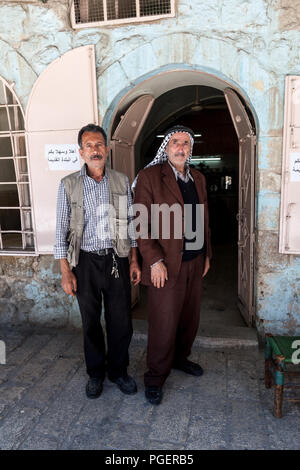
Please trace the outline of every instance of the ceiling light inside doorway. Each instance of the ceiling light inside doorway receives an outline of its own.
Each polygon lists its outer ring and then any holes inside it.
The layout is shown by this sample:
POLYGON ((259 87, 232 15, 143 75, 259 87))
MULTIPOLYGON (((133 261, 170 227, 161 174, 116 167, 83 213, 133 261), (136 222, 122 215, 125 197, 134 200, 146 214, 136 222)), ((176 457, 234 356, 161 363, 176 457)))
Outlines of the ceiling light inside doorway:
MULTIPOLYGON (((194 137, 202 137, 202 134, 194 134, 194 137)), ((156 138, 164 138, 164 135, 156 135, 156 138)))
POLYGON ((223 159, 220 157, 192 157, 192 163, 196 162, 200 162, 204 161, 208 162, 211 161, 215 162, 216 161, 220 161, 223 159))

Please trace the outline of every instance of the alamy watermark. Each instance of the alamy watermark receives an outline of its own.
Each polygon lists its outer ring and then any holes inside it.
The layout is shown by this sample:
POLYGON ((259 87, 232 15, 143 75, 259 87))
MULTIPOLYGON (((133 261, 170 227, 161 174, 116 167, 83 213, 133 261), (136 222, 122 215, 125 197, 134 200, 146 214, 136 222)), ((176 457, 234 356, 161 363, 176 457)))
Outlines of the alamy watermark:
POLYGON ((0 364, 5 365, 6 363, 6 346, 4 341, 0 340, 0 364))
POLYGON ((118 198, 114 204, 103 204, 97 207, 97 233, 100 239, 127 239, 128 235, 133 239, 150 239, 155 240, 160 239, 165 240, 186 238, 186 249, 191 250, 199 250, 203 247, 204 241, 204 204, 184 204, 184 206, 178 203, 171 205, 165 203, 159 204, 151 204, 150 208, 143 204, 133 204, 128 207, 127 200, 127 196, 120 195, 114 195, 118 198))

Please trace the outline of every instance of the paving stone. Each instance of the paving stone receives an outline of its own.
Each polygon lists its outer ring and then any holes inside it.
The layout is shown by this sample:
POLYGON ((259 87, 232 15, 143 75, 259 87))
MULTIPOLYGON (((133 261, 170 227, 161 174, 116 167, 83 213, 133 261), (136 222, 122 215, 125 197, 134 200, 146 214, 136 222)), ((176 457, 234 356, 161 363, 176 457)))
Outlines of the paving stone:
POLYGON ((71 333, 66 332, 62 330, 57 333, 39 352, 37 359, 40 362, 47 361, 51 361, 56 358, 60 355, 64 355, 65 351, 70 345, 73 341, 74 337, 71 333))
POLYGON ((102 431, 103 435, 102 442, 106 449, 121 450, 128 450, 143 449, 145 441, 149 434, 149 426, 135 425, 129 425, 122 423, 116 423, 108 420, 107 422, 103 422, 101 426, 102 431))
POLYGON ((218 442, 213 442, 209 444, 210 441, 206 443, 204 439, 200 439, 195 441, 189 442, 187 443, 184 449, 187 450, 215 450, 213 451, 220 450, 225 450, 228 448, 224 446, 226 445, 222 445, 222 441, 221 439, 221 444, 216 443, 218 442))
POLYGON ((254 363, 260 360, 264 360, 264 349, 254 348, 241 348, 239 349, 230 349, 225 352, 224 352, 226 357, 233 360, 237 362, 244 360, 254 363))
POLYGON ((82 333, 77 333, 76 331, 76 333, 72 339, 71 344, 64 350, 63 355, 65 357, 83 357, 84 353, 83 348, 83 342, 82 333))
POLYGON ((44 334, 32 334, 24 340, 22 344, 11 352, 11 353, 7 355, 7 365, 18 365, 23 363, 27 361, 31 357, 35 355, 51 338, 51 336, 44 334))
MULTIPOLYGON (((264 380, 259 380, 259 392, 260 400, 264 409, 265 415, 268 414, 273 414, 274 400, 274 391, 273 387, 269 389, 266 389, 264 384, 264 380)), ((284 406, 286 406, 286 403, 284 403, 284 406)))
MULTIPOLYGON (((130 426, 107 419, 103 421, 101 425, 97 427, 93 426, 89 427, 75 425, 72 431, 73 436, 72 443, 67 447, 68 449, 91 450, 99 450, 103 449, 112 450, 136 450, 144 448, 145 437, 148 433, 148 427, 142 426, 130 426)), ((61 449, 65 449, 64 445, 61 449)))
MULTIPOLYGON (((162 403, 156 408, 153 414, 153 419, 149 438, 153 440, 166 440, 166 435, 169 442, 181 442, 185 440, 188 428, 191 410, 192 394, 186 391, 182 392, 171 390, 164 388, 164 395, 162 403)), ((149 404, 148 406, 154 406, 149 404)))
POLYGON ((6 364, 1 364, 0 367, 0 385, 6 381, 10 374, 12 374, 15 370, 15 366, 9 366, 6 364))
POLYGON ((84 405, 84 400, 85 394, 82 385, 82 377, 77 373, 68 384, 56 397, 39 421, 34 430, 34 434, 44 435, 44 437, 49 435, 58 441, 63 440, 70 427, 77 418, 84 405))
POLYGON ((60 450, 103 450, 107 449, 106 445, 102 441, 102 432, 95 428, 88 427, 80 425, 74 425, 67 438, 60 446, 60 450))
POLYGON ((218 376, 215 374, 205 381, 205 376, 197 389, 193 390, 192 403, 191 410, 201 414, 202 410, 208 409, 211 410, 216 410, 221 412, 225 412, 227 406, 226 387, 224 378, 218 376))
POLYGON ((117 411, 116 410, 117 419, 124 423, 137 424, 150 424, 153 416, 154 409, 151 405, 150 407, 144 393, 144 389, 142 388, 134 395, 124 395, 121 405, 117 411))
POLYGON ((227 423, 225 410, 222 412, 213 408, 213 405, 211 409, 203 408, 197 408, 193 407, 189 427, 186 449, 199 449, 203 450, 208 449, 215 449, 226 448, 227 441, 226 439, 227 423))
POLYGON ((204 371, 204 375, 210 372, 221 373, 225 374, 226 362, 226 356, 224 352, 220 351, 209 351, 205 350, 199 352, 199 358, 198 360, 204 371))
POLYGON ((76 370, 78 368, 79 364, 77 359, 68 359, 60 358, 55 362, 54 366, 49 369, 46 376, 42 380, 37 387, 33 387, 26 395, 24 399, 36 404, 37 407, 44 407, 49 405, 49 402, 61 387, 76 370))
POLYGON ((12 385, 7 382, 3 383, 5 384, 0 385, 0 405, 5 406, 3 407, 14 404, 21 399, 22 395, 25 395, 26 391, 26 386, 16 385, 12 385))
POLYGON ((1 332, 0 335, 0 339, 5 342, 6 350, 6 354, 10 353, 19 346, 20 346, 25 339, 26 338, 26 334, 20 334, 10 335, 6 332, 1 332))
POLYGON ((129 361, 128 374, 133 375, 135 376, 138 368, 141 363, 141 360, 144 364, 145 360, 145 348, 146 350, 145 344, 139 345, 134 344, 133 346, 131 342, 131 345, 129 351, 129 356, 130 360, 129 361))
POLYGON ((144 450, 184 450, 185 448, 186 447, 182 444, 180 445, 163 441, 159 441, 150 440, 146 441, 144 446, 144 450))
POLYGON ((167 379, 167 384, 168 388, 173 388, 180 391, 190 391, 197 390, 203 379, 203 376, 199 377, 197 377, 187 374, 182 371, 177 370, 173 369, 167 379))
POLYGON ((258 380, 255 363, 243 360, 234 359, 228 359, 228 397, 231 399, 243 399, 247 401, 250 400, 259 400, 259 387, 258 380))
POLYGON ((1 423, 0 432, 0 449, 5 450, 9 450, 15 448, 17 448, 19 443, 24 439, 26 431, 29 427, 33 425, 35 420, 40 416, 40 411, 36 409, 29 408, 23 407, 15 407, 10 415, 5 418, 1 423))
POLYGON ((233 449, 259 449, 268 448, 269 446, 268 434, 266 424, 260 402, 250 401, 252 400, 246 401, 235 400, 230 403, 231 412, 229 416, 231 440, 230 441, 230 447, 233 449))
POLYGON ((42 364, 36 360, 36 356, 34 358, 25 364, 19 367, 14 373, 10 373, 10 378, 14 384, 21 385, 31 386, 32 385, 47 372, 48 366, 47 364, 42 364))
POLYGON ((116 409, 121 403, 125 397, 122 393, 116 386, 112 387, 106 387, 107 381, 105 381, 103 387, 103 391, 100 397, 96 399, 90 399, 86 397, 85 392, 85 382, 84 385, 84 389, 82 386, 82 394, 84 395, 81 399, 83 406, 81 411, 77 418, 75 423, 76 425, 87 426, 101 424, 105 419, 116 418, 116 409))
POLYGON ((56 439, 49 437, 43 436, 36 434, 32 435, 31 435, 26 439, 24 441, 19 447, 18 450, 57 450, 59 449, 59 445, 56 439))
POLYGON ((266 420, 266 432, 268 433, 270 442, 270 449, 295 450, 300 450, 300 443, 299 439, 300 433, 300 416, 293 416, 283 413, 283 417, 279 419, 274 417, 271 413, 265 414, 266 420))
POLYGON ((147 369, 146 360, 146 352, 145 349, 142 355, 141 355, 138 363, 137 364, 134 375, 135 377, 136 382, 140 384, 144 387, 144 373, 145 373, 147 369))

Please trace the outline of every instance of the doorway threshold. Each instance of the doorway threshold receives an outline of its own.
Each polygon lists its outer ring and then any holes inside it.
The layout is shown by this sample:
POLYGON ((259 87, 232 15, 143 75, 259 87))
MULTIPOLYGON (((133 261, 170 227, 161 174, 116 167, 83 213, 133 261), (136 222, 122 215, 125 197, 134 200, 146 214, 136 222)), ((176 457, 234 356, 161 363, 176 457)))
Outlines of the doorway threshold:
POLYGON ((259 348, 259 343, 256 329, 250 327, 244 326, 211 325, 210 323, 200 323, 200 324, 195 342, 199 347, 216 348, 222 347, 223 348, 259 348))
MULTIPOLYGON (((213 325, 206 323, 200 323, 196 338, 193 346, 198 347, 219 349, 228 348, 235 349, 254 348, 258 349, 259 345, 257 332, 254 328, 250 328, 246 326, 233 326, 213 325)), ((134 318, 133 320, 134 340, 143 342, 147 340, 147 321, 143 319, 138 319, 134 318)))

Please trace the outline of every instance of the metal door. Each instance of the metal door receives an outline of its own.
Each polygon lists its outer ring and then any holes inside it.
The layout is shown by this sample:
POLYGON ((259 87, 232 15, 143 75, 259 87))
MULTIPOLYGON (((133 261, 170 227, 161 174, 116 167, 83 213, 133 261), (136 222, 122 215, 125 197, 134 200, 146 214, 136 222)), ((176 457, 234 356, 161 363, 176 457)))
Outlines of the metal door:
POLYGON ((148 116, 154 102, 154 97, 150 95, 143 95, 135 101, 121 118, 121 119, 113 135, 110 143, 111 155, 111 162, 112 168, 125 174, 128 176, 130 183, 132 183, 135 176, 135 151, 134 147, 143 126, 148 116))
POLYGON ((255 131, 250 121, 245 108, 236 92, 229 88, 225 88, 224 93, 225 97, 237 135, 239 142, 239 211, 237 215, 238 223, 238 307, 248 325, 251 326, 254 318, 254 295, 253 291, 254 279, 254 255, 255 233, 254 221, 255 187, 255 160, 256 138, 255 131))

